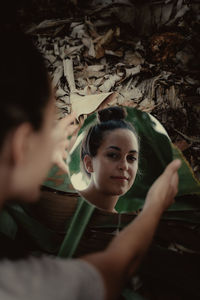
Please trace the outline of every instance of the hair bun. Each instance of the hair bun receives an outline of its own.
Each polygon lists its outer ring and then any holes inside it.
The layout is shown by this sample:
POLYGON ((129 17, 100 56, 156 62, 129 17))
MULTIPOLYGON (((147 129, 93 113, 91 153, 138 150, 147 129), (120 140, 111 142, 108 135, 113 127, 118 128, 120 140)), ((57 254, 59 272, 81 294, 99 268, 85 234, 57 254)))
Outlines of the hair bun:
POLYGON ((105 108, 105 109, 98 111, 98 118, 100 122, 106 122, 112 120, 121 120, 125 119, 125 118, 127 114, 124 108, 118 106, 114 106, 114 107, 105 108))

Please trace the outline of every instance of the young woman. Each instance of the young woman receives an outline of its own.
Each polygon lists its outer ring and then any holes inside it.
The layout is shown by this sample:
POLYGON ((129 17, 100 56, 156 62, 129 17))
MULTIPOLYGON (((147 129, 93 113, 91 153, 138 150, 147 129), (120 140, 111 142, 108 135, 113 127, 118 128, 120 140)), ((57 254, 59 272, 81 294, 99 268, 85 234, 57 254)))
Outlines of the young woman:
MULTIPOLYGON (((1 62, 0 67, 0 110, 1 114, 0 123, 0 184, 1 190, 0 203, 2 207, 7 200, 19 198, 27 202, 36 200, 39 193, 39 187, 52 163, 52 159, 57 161, 65 170, 62 159, 67 137, 74 131, 75 127, 70 125, 74 117, 69 117, 58 125, 58 129, 54 131, 55 115, 54 96, 42 57, 35 48, 29 39, 23 34, 15 32, 5 31, 0 33, 1 46, 0 51, 1 62)), ((35 258, 13 262, 6 260, 0 261, 0 298, 5 300, 24 299, 50 300, 101 299, 117 299, 126 280, 135 270, 146 252, 163 212, 172 202, 177 191, 178 179, 177 171, 180 166, 180 161, 176 160, 169 164, 165 171, 155 182, 148 193, 143 210, 137 218, 116 237, 105 251, 93 254, 74 260, 67 260, 49 257, 35 258)), ((121 173, 116 172, 111 173, 112 181, 119 180, 119 189, 116 189, 116 194, 121 194, 132 184, 137 170, 136 166, 129 171, 125 166, 133 160, 133 165, 138 165, 135 160, 138 150, 137 140, 131 131, 126 131, 130 139, 129 147, 122 150, 129 153, 123 161, 120 167, 121 173)), ((96 174, 101 174, 99 163, 95 159, 91 167, 100 171, 96 174)), ((120 148, 113 141, 115 149, 111 149, 118 153, 120 148)), ((104 166, 111 168, 110 164, 104 166)))
POLYGON ((130 189, 134 182, 138 168, 139 142, 136 132, 132 125, 124 120, 126 116, 125 109, 118 107, 112 107, 99 111, 98 114, 99 122, 90 128, 83 141, 81 151, 81 157, 84 169, 90 178, 90 182, 87 188, 80 192, 88 201, 100 208, 108 211, 115 212, 114 208, 118 200, 119 196, 123 195, 130 189))

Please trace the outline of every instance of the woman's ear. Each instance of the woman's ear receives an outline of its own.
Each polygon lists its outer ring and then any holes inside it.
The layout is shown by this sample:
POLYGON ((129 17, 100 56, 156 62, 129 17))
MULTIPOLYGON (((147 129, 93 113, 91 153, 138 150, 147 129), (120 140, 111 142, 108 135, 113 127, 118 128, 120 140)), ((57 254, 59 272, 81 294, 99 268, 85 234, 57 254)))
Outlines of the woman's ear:
POLYGON ((88 173, 92 173, 93 171, 92 159, 91 156, 87 155, 85 155, 84 158, 84 160, 83 160, 85 168, 88 173))

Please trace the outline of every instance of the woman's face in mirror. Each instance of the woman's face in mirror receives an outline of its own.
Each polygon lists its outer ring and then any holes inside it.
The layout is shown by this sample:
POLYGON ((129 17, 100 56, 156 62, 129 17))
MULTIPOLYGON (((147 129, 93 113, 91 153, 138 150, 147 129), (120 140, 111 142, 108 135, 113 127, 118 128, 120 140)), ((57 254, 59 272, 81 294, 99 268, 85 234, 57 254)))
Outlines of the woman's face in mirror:
POLYGON ((120 196, 126 193, 131 187, 134 182, 138 168, 138 144, 137 139, 133 132, 128 129, 117 129, 105 132, 102 142, 99 148, 95 157, 91 157, 87 155, 84 158, 84 164, 87 171, 91 176, 91 180, 90 184, 98 191, 108 196, 120 196))

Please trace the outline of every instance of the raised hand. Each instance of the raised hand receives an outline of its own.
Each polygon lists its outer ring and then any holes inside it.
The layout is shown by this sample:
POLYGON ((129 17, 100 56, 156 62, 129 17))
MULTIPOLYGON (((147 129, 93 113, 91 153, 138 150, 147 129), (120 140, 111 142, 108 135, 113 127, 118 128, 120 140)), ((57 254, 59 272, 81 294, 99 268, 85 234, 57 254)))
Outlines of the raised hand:
POLYGON ((68 138, 74 134, 78 127, 78 126, 74 124, 75 120, 75 115, 73 114, 69 114, 71 115, 68 115, 64 118, 58 121, 53 131, 53 136, 55 143, 55 147, 53 153, 52 159, 52 163, 55 164, 66 173, 68 172, 68 168, 67 165, 64 160, 66 160, 67 156, 67 152, 66 150, 71 146, 71 142, 68 138))
POLYGON ((160 176, 153 184, 150 189, 147 195, 145 203, 144 208, 151 206, 151 205, 156 206, 163 212, 166 209, 174 202, 174 198, 178 191, 178 175, 177 171, 181 165, 181 161, 179 159, 175 159, 177 160, 172 161, 165 169, 163 173, 160 176))

